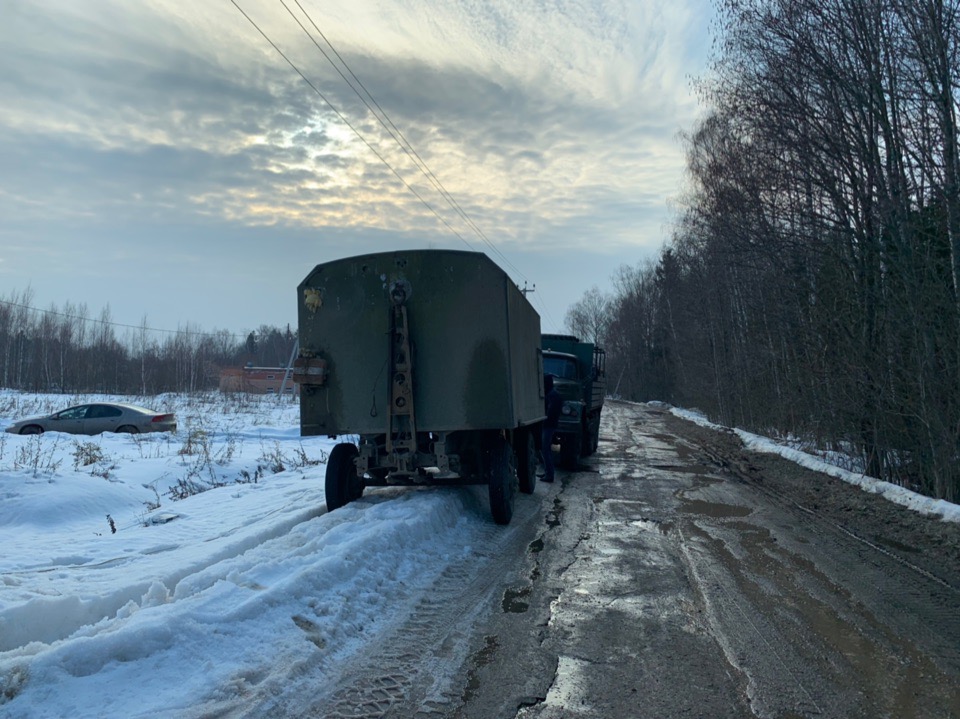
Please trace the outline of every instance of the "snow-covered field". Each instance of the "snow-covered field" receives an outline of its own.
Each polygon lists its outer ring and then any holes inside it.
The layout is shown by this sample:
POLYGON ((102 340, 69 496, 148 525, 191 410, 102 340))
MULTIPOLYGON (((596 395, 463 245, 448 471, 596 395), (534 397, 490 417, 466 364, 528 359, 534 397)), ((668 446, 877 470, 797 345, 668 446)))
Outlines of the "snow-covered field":
MULTIPOLYGON (((0 435, 0 717, 184 716, 239 707, 253 686, 267 691, 301 661, 333 666, 399 613, 394 606, 470 549, 471 540, 490 520, 472 492, 453 489, 369 490, 363 501, 327 515, 324 500, 324 463, 332 440, 299 437, 299 407, 276 398, 209 396, 122 399, 178 414, 177 434, 76 436, 54 433, 37 436, 0 435)), ((122 398, 41 396, 0 393, 0 427, 27 415, 43 414, 79 402, 122 398)))

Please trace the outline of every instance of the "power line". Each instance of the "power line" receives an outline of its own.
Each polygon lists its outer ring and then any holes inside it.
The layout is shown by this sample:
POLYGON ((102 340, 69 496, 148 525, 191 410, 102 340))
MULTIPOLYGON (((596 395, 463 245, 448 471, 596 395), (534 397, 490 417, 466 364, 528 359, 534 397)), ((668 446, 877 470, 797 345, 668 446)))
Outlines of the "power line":
MULTIPOLYGON (((442 197, 492 251, 496 255, 524 281, 528 279, 485 234, 466 212, 426 163, 355 73, 298 0, 294 0, 300 10, 345 69, 356 82, 355 86, 294 13, 284 0, 279 1, 284 8, 318 50, 363 103, 380 124, 442 197), (363 89, 363 95, 356 87, 363 89)), ((245 11, 237 4, 236 0, 230 0, 235 7, 274 49, 340 119, 400 181, 409 191, 457 237, 473 251, 473 246, 414 189, 386 159, 336 107, 245 11)), ((534 296, 550 323, 555 324, 546 305, 538 296, 534 296)))
POLYGON ((218 332, 203 332, 184 329, 172 330, 153 328, 137 325, 133 325, 98 319, 51 310, 46 310, 6 300, 0 299, 0 304, 41 314, 94 323, 109 326, 148 332, 216 338, 228 337, 243 341, 247 336, 224 331, 218 332))
POLYGON ((230 0, 238 10, 291 67, 331 109, 340 119, 378 158, 418 200, 470 249, 474 250, 473 246, 434 209, 399 173, 381 154, 347 119, 317 87, 311 82, 297 66, 238 4, 235 0, 230 0))
POLYGON ((294 0, 300 10, 356 83, 363 90, 362 94, 315 39, 294 14, 284 0, 279 1, 311 41, 378 121, 405 154, 410 158, 420 171, 454 210, 496 255, 522 279, 528 280, 523 274, 487 236, 483 231, 469 216, 428 165, 351 68, 336 48, 318 26, 311 16, 298 0, 294 0), (363 95, 369 97, 370 103, 363 95), (376 108, 370 105, 371 101, 376 108))

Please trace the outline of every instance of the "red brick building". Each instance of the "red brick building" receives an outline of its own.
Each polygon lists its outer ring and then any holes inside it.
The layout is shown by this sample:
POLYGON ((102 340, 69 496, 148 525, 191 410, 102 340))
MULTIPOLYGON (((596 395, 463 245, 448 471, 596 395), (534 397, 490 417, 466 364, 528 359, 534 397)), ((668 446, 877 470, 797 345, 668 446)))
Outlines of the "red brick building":
MULTIPOLYGON (((286 368, 256 367, 247 366, 242 368, 227 368, 220 371, 219 390, 226 393, 233 392, 243 392, 253 394, 276 394, 280 392, 286 372, 286 368)), ((284 393, 294 395, 299 394, 299 385, 293 382, 291 377, 284 388, 284 393)))

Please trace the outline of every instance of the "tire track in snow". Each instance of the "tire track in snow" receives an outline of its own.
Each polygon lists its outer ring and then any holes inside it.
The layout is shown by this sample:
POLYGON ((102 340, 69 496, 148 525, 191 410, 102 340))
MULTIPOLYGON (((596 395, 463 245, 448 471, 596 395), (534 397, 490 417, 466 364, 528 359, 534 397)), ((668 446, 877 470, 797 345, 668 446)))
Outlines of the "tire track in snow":
POLYGON ((468 656, 471 628, 499 597, 498 590, 512 577, 504 576, 504 567, 513 567, 528 550, 528 542, 519 540, 531 523, 540 522, 540 495, 520 496, 512 523, 507 527, 493 525, 483 511, 472 523, 471 554, 445 567, 433 581, 419 590, 420 598, 412 601, 405 607, 397 607, 398 621, 377 637, 369 637, 365 648, 336 669, 339 680, 318 698, 313 672, 295 681, 283 691, 283 695, 245 712, 244 716, 276 715, 309 717, 322 716, 329 719, 398 717, 424 719, 448 716, 460 697, 454 681, 456 672, 468 656))

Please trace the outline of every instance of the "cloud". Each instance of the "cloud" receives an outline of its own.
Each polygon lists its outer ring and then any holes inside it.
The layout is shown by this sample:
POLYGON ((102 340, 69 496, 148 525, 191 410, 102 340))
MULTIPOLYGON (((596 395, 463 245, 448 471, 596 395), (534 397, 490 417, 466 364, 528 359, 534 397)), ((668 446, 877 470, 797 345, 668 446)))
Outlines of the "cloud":
MULTIPOLYGON (((666 199, 677 191, 683 160, 676 133, 691 124, 697 112, 686 77, 693 65, 689 39, 700 31, 699 0, 639 3, 634 0, 480 3, 468 0, 300 1, 416 151, 416 159, 403 152, 278 3, 259 0, 237 1, 373 148, 368 148, 230 3, 45 0, 43 4, 16 0, 0 9, 0 40, 6 51, 0 85, 0 211, 6 219, 0 237, 9 245, 73 257, 67 227, 96 244, 97 231, 158 227, 204 228, 219 241, 243 227, 270 227, 280 236, 325 242, 343 232, 391 244, 411 241, 463 246, 450 227, 472 244, 484 245, 415 165, 423 162, 492 241, 534 252, 588 246, 590 252, 616 255, 659 246, 669 217, 666 199)), ((4 251, 7 269, 31 276, 29 252, 4 251)), ((296 0, 284 0, 307 27, 296 0)))

